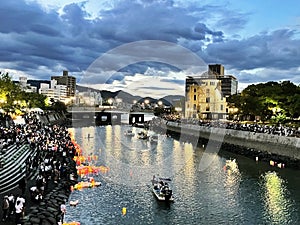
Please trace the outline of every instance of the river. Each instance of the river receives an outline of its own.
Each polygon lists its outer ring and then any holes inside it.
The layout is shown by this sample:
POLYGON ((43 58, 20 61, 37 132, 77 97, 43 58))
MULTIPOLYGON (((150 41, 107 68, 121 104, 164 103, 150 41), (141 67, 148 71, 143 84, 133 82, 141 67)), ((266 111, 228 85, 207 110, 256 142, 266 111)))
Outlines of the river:
POLYGON ((94 178, 102 183, 101 187, 90 188, 72 192, 69 200, 78 200, 79 204, 75 207, 68 206, 65 221, 79 221, 81 225, 138 224, 156 224, 160 225, 175 224, 282 224, 300 224, 300 171, 287 168, 282 169, 268 165, 267 163, 222 151, 212 155, 213 159, 208 168, 204 170, 199 170, 199 164, 205 148, 195 146, 187 142, 181 142, 163 134, 159 134, 159 140, 157 144, 152 144, 148 141, 123 135, 125 130, 132 129, 134 133, 138 133, 141 128, 133 128, 126 125, 115 125, 113 126, 74 128, 70 130, 76 141, 82 148, 85 155, 98 155, 98 160, 93 164, 108 166, 110 171, 103 173, 94 178), (172 178, 171 184, 174 193, 175 201, 172 203, 158 202, 154 195, 150 192, 150 181, 153 175, 172 178), (126 208, 126 214, 121 212, 126 208))

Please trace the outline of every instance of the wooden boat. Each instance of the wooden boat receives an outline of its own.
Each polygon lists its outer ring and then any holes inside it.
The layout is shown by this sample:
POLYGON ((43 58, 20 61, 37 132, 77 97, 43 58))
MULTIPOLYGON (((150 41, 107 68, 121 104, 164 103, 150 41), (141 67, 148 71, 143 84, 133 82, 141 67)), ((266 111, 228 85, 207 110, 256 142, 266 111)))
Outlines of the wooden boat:
POLYGON ((174 201, 173 192, 170 186, 171 179, 169 178, 157 178, 154 176, 152 180, 152 191, 156 198, 160 201, 174 201))
POLYGON ((126 130, 124 133, 125 136, 131 137, 135 136, 135 135, 132 130, 126 130))

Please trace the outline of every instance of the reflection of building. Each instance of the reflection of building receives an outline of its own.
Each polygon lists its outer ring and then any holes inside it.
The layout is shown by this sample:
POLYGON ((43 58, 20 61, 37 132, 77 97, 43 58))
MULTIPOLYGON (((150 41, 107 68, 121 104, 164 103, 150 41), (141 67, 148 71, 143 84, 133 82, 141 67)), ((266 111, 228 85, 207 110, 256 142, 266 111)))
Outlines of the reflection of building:
POLYGON ((63 85, 67 86, 67 97, 71 97, 75 96, 76 88, 76 78, 68 75, 68 71, 64 70, 63 72, 63 76, 51 76, 51 80, 57 80, 57 84, 59 85, 63 85))
POLYGON ((226 97, 231 95, 237 93, 237 82, 235 77, 231 75, 224 75, 224 67, 221 65, 209 65, 209 69, 208 72, 204 73, 200 76, 194 77, 186 77, 186 96, 185 113, 185 117, 189 118, 210 119, 223 119, 227 118, 228 110, 226 101, 226 97))
POLYGON ((50 85, 46 83, 41 83, 40 86, 39 93, 45 95, 50 99, 52 99, 55 101, 60 101, 66 103, 70 100, 69 99, 67 96, 67 86, 65 85, 58 85, 56 80, 51 80, 51 81, 50 85))

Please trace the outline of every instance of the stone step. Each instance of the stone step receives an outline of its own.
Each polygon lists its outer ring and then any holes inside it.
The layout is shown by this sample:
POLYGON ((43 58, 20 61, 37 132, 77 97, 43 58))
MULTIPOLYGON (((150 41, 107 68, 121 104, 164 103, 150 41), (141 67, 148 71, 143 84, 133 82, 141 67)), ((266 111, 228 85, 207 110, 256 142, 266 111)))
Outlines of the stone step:
POLYGON ((12 149, 10 149, 16 153, 13 157, 12 158, 12 154, 7 162, 1 170, 0 168, 0 181, 1 179, 0 188, 0 193, 3 193, 8 191, 18 186, 18 183, 26 173, 26 167, 25 163, 27 159, 27 158, 32 157, 36 154, 36 151, 32 152, 28 145, 25 145, 20 148, 17 152, 16 151, 12 149))

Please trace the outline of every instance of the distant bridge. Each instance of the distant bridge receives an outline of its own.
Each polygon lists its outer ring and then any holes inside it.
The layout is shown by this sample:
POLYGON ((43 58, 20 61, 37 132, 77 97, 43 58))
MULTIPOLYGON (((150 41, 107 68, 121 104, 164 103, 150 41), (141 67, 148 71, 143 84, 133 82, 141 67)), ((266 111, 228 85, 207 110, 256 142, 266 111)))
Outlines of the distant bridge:
POLYGON ((68 118, 71 123, 71 125, 75 127, 86 126, 112 125, 117 125, 122 123, 121 115, 129 115, 129 117, 128 124, 133 125, 131 124, 140 123, 144 123, 145 121, 144 113, 142 112, 130 112, 126 111, 110 110, 101 110, 89 107, 74 107, 69 112, 68 118))

